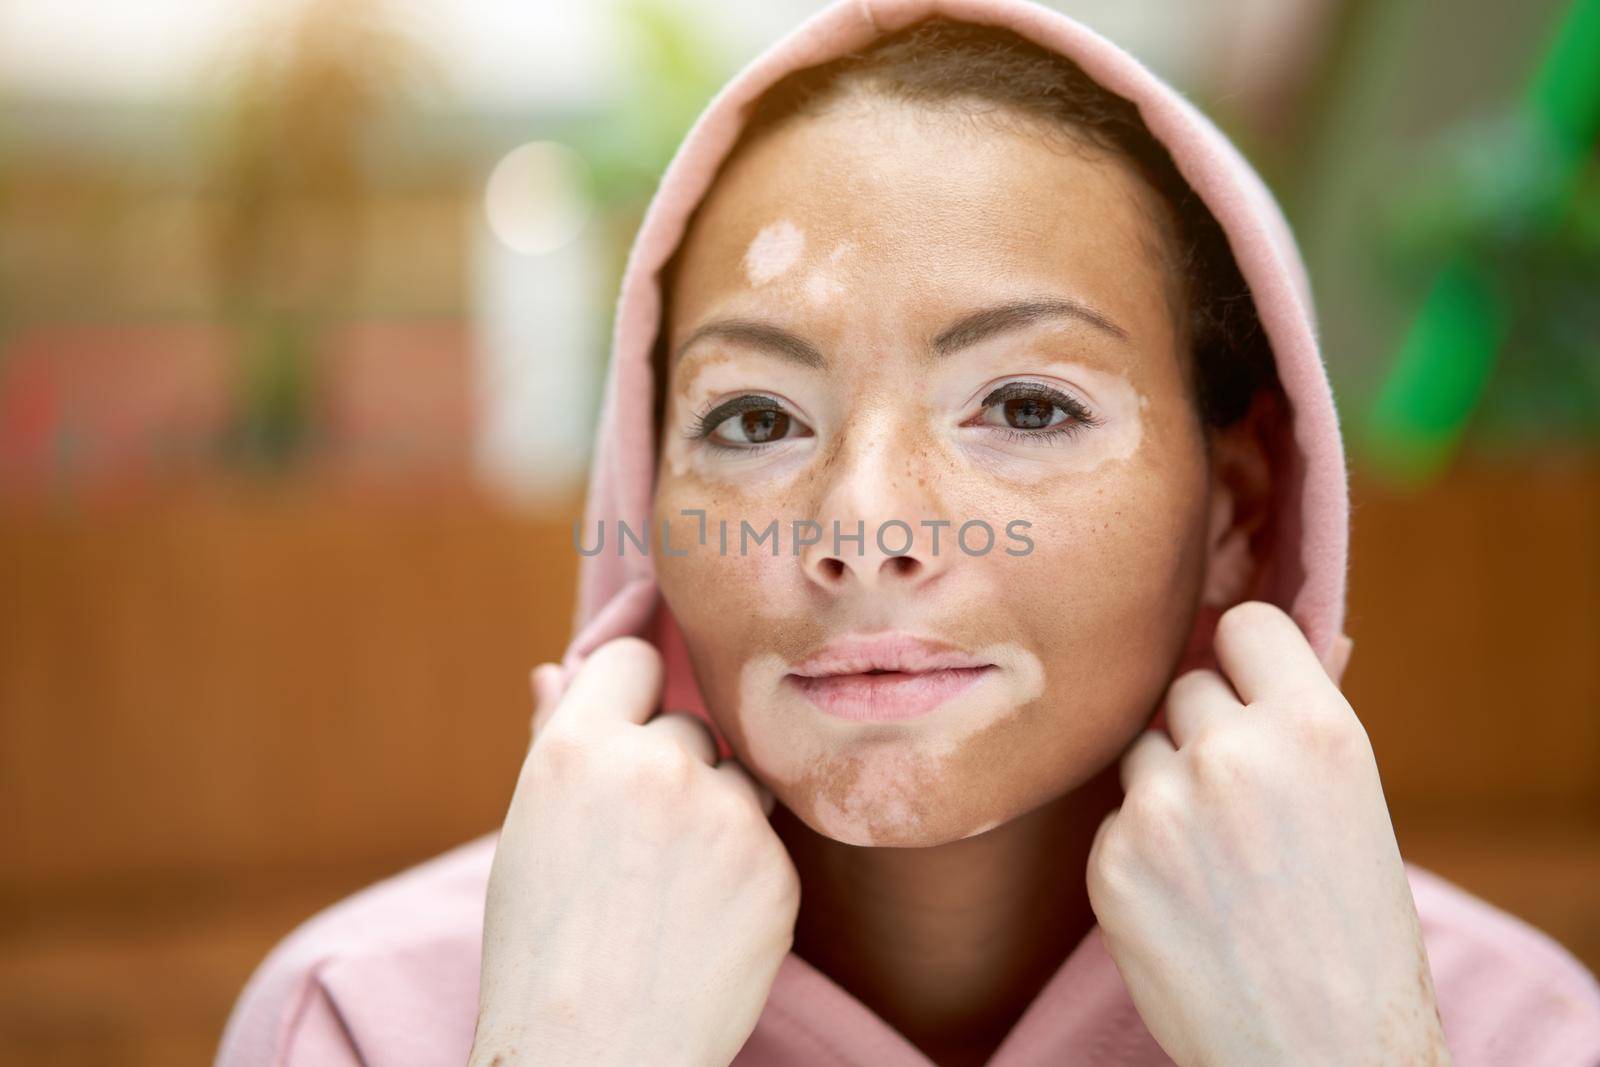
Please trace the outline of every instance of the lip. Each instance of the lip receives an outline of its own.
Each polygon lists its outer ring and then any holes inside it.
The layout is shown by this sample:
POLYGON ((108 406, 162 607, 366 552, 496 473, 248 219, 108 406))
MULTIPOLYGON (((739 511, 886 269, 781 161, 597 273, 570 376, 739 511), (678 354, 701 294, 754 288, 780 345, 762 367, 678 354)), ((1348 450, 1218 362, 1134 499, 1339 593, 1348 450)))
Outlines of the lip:
POLYGON ((836 640, 792 667, 784 680, 825 713, 856 721, 898 721, 926 715, 955 696, 971 688, 999 669, 996 665, 955 646, 902 633, 855 635, 836 640))

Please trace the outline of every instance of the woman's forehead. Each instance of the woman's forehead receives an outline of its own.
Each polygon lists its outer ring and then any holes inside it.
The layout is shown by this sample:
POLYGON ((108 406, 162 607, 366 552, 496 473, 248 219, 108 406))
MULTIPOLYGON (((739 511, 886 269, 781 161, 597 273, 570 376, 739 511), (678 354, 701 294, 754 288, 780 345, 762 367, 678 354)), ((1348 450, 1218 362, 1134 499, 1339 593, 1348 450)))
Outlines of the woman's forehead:
POLYGON ((1128 166, 1110 155, 1072 150, 1028 124, 997 124, 975 116, 908 105, 886 104, 833 111, 783 124, 729 161, 697 214, 680 252, 670 294, 673 351, 707 319, 732 305, 769 309, 790 319, 821 319, 859 309, 867 299, 879 310, 892 305, 907 324, 926 329, 954 303, 977 305, 1015 291, 1021 278, 1034 289, 1060 289, 1139 333, 1151 333, 1157 316, 1170 319, 1171 275, 1152 193, 1128 166))

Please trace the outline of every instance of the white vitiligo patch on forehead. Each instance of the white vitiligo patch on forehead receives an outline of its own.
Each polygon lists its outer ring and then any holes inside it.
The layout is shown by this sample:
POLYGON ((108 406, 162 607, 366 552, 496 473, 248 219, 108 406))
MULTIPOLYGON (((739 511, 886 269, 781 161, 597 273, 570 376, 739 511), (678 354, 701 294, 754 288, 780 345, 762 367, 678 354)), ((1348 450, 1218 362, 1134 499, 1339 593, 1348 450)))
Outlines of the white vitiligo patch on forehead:
POLYGON ((754 286, 762 286, 786 273, 799 261, 805 245, 805 234, 789 220, 782 219, 763 227, 752 240, 745 253, 744 266, 747 279, 754 286))
MULTIPOLYGON (((770 782, 780 783, 795 807, 810 799, 817 830, 840 842, 868 846, 913 841, 944 819, 938 806, 957 802, 945 796, 948 766, 971 738, 996 723, 1017 714, 1045 691, 1044 667, 1039 657, 1016 643, 998 643, 975 652, 1000 668, 989 678, 921 717, 901 722, 854 722, 824 714, 784 680, 790 665, 775 652, 754 657, 741 670, 737 716, 755 771, 770 782)), ((991 818, 969 829, 965 837, 994 828, 1001 819, 991 818)))
POLYGON ((838 244, 831 250, 825 262, 812 269, 807 275, 803 284, 803 290, 806 297, 813 305, 822 305, 828 303, 831 299, 844 293, 847 289, 838 276, 837 269, 843 259, 853 248, 853 243, 846 241, 838 244))

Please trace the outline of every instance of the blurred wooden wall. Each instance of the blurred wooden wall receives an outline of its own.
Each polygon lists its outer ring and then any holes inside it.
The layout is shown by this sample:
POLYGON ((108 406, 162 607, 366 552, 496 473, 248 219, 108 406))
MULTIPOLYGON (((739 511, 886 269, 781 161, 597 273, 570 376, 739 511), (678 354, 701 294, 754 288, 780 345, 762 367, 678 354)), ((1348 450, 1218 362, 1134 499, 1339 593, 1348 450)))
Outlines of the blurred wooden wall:
POLYGON ((498 825, 528 739, 528 671, 564 651, 574 599, 573 503, 544 521, 520 519, 468 494, 386 495, 294 486, 278 489, 242 485, 77 512, 6 513, 0 527, 0 795, 7 859, 0 882, 0 1063, 208 1064, 228 1009, 255 962, 294 924, 342 895, 498 825))
POLYGON ((1538 466, 1469 467, 1418 497, 1391 495, 1364 484, 1353 486, 1352 559, 1348 629, 1356 644, 1343 689, 1369 729, 1403 854, 1554 934, 1593 970, 1600 970, 1600 467, 1594 456, 1541 456, 1538 466))
MULTIPOLYGON (((140 499, 136 505, 5 513, 0 519, 0 787, 7 860, 0 881, 0 1062, 206 1064, 238 987, 271 944, 312 911, 378 878, 495 827, 505 807, 527 736, 527 670, 563 651, 574 597, 573 504, 542 520, 515 517, 471 496, 386 497, 327 489, 239 487, 140 499)), ((1600 968, 1600 469, 1589 459, 1560 467, 1463 470, 1416 498, 1357 484, 1349 630, 1357 643, 1345 688, 1371 731, 1404 854, 1533 921, 1600 968)))

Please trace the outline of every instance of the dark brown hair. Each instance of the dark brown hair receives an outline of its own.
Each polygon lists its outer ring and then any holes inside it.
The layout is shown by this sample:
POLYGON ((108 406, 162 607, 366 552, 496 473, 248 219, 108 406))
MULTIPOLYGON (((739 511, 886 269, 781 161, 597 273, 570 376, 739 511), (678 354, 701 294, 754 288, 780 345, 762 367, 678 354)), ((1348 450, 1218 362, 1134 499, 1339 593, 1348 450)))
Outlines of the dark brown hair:
MULTIPOLYGON (((1075 145, 1116 155, 1131 163, 1169 209, 1167 218, 1157 220, 1183 304, 1174 310, 1191 355, 1187 369, 1202 423, 1220 429, 1243 417, 1259 389, 1277 386, 1276 367, 1250 292, 1240 273, 1221 226, 1179 172, 1166 148, 1147 128, 1135 104, 1098 84, 1071 60, 1004 29, 934 17, 877 40, 867 48, 788 75, 769 88, 755 104, 732 157, 790 118, 818 114, 840 99, 856 94, 935 106, 988 105, 982 117, 1000 122, 1018 116, 1051 120, 1075 145)), ((663 327, 656 348, 656 427, 660 429, 666 392, 667 330, 663 327)), ((678 262, 676 254, 662 272, 663 292, 667 293, 678 262)))

